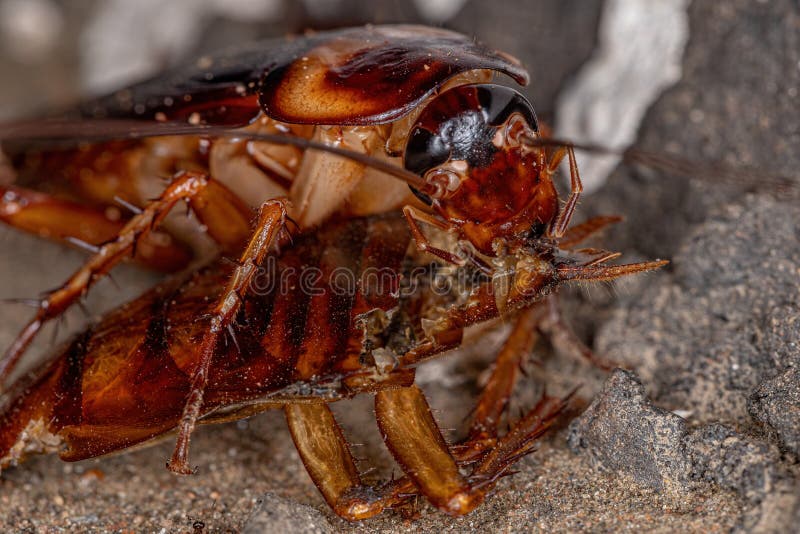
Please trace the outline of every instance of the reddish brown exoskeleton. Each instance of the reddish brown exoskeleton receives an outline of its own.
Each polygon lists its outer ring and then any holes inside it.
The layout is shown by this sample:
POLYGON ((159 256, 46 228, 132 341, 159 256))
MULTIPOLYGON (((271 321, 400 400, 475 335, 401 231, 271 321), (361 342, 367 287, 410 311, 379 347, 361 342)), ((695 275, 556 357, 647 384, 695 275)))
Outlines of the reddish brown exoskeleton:
POLYGON ((233 54, 201 59, 196 65, 83 106, 78 123, 70 117, 9 127, 2 136, 18 183, 4 187, 0 216, 12 226, 81 244, 93 251, 83 268, 40 303, 37 314, 3 358, 0 375, 5 378, 43 324, 62 313, 118 262, 132 256, 151 266, 174 270, 189 258, 188 248, 180 244, 186 233, 166 216, 177 202, 186 201, 224 253, 241 256, 232 266, 221 261, 161 286, 115 312, 80 337, 39 373, 12 386, 0 417, 0 465, 7 466, 34 452, 57 452, 67 461, 96 456, 146 442, 177 428, 179 438, 168 468, 188 475, 188 442, 196 423, 228 420, 282 407, 306 469, 334 511, 351 520, 368 517, 419 494, 454 516, 474 509, 505 470, 527 451, 564 405, 547 397, 501 437, 497 428, 522 360, 547 307, 541 303, 561 284, 573 280, 604 280, 660 267, 664 261, 605 267, 616 254, 593 249, 571 250, 582 239, 615 219, 601 218, 567 229, 582 187, 570 147, 549 150, 537 142, 538 126, 531 104, 513 89, 489 83, 495 71, 525 83, 527 75, 513 58, 488 50, 461 35, 425 27, 392 26, 345 30, 249 47, 233 54), (458 448, 446 444, 414 379, 414 365, 460 344, 464 327, 502 316, 519 316, 478 404, 469 436, 458 448), (345 439, 326 404, 361 393, 374 393, 378 426, 407 477, 373 489, 363 485, 345 439), (417 258, 406 254, 411 239, 419 250, 478 274, 475 288, 440 302, 425 291, 401 299, 398 288, 417 258), (563 208, 551 177, 564 156, 569 156, 572 190, 563 208), (94 143, 67 150, 40 149, 30 143, 76 135, 94 143), (444 230, 446 244, 434 247, 417 222, 444 230), (335 274, 345 272, 352 276, 351 291, 339 291, 335 274), (262 285, 265 264, 276 257, 277 267, 266 272, 267 282, 288 279, 288 283, 262 285), (318 268, 310 285, 301 283, 309 265, 318 268), (130 209, 130 216, 108 212, 120 204, 130 209), (292 219, 299 227, 292 242, 287 224, 292 219), (158 179, 165 174, 174 176, 165 189, 158 179), (373 283, 374 272, 389 272, 373 283))

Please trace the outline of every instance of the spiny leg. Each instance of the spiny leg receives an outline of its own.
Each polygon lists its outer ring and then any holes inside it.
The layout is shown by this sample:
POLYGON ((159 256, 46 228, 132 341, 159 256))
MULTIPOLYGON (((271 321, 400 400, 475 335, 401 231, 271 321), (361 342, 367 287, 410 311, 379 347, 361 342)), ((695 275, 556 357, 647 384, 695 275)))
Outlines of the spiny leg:
MULTIPOLYGON (((593 365, 604 370, 610 370, 620 365, 618 362, 597 355, 579 339, 563 318, 555 294, 547 299, 547 312, 540 324, 541 331, 547 335, 555 348, 563 354, 586 360, 593 365)), ((602 257, 585 265, 571 266, 561 266, 559 270, 562 281, 609 281, 624 276, 654 270, 668 264, 668 260, 661 260, 614 266, 607 266, 600 264, 606 259, 602 257)))
POLYGON ((384 484, 369 486, 363 484, 344 436, 327 404, 299 403, 287 404, 284 409, 291 434, 307 471, 327 502, 337 514, 349 520, 358 520, 372 517, 387 508, 401 504, 420 493, 424 495, 436 506, 454 515, 466 514, 482 501, 483 493, 468 494, 469 483, 460 473, 456 459, 451 453, 432 417, 426 401, 418 387, 413 386, 377 392, 375 403, 379 426, 390 449, 408 476, 384 484))
POLYGON ((521 311, 507 339, 495 360, 491 374, 473 411, 473 421, 468 435, 473 444, 480 444, 482 440, 493 440, 497 435, 497 427, 511 395, 523 361, 532 350, 538 339, 537 333, 543 333, 558 351, 587 360, 597 367, 607 370, 615 367, 615 362, 596 356, 577 336, 565 322, 558 306, 557 295, 551 295, 543 301, 521 311))
POLYGON ((375 396, 375 409, 377 421, 387 447, 408 476, 433 505, 452 515, 464 515, 482 503, 484 495, 480 492, 472 492, 468 482, 462 474, 432 415, 423 393, 417 386, 380 391, 375 396))
POLYGON ((568 156, 570 172, 570 185, 571 189, 570 194, 564 206, 550 231, 550 237, 558 239, 564 236, 573 214, 579 198, 582 192, 583 188, 578 169, 573 147, 562 147, 557 152, 550 164, 549 169, 554 169, 563 157, 563 151, 566 150, 568 156))
POLYGON ((23 354, 45 322, 61 315, 116 265, 130 256, 135 256, 137 245, 156 227, 161 223, 175 204, 186 199, 207 227, 210 235, 227 249, 234 248, 244 241, 249 233, 250 210, 242 205, 224 186, 198 173, 183 172, 178 174, 161 195, 128 221, 114 239, 98 247, 80 268, 59 288, 49 294, 40 304, 35 316, 24 328, 0 360, 0 385, 6 380, 23 354))
POLYGON ((659 268, 668 264, 669 260, 656 260, 652 261, 610 266, 599 265, 581 266, 582 265, 575 266, 563 265, 558 268, 559 275, 562 282, 573 281, 607 281, 614 280, 623 276, 650 271, 659 268))
POLYGON ((538 340, 537 327, 544 313, 541 305, 537 304, 520 312, 507 339, 495 360, 491 374, 483 389, 472 415, 473 419, 469 432, 470 440, 475 441, 495 438, 497 434, 497 426, 507 405, 523 361, 530 353, 538 340))
POLYGON ((470 512, 481 503, 497 481, 505 474, 509 466, 533 450, 533 443, 551 424, 567 403, 563 400, 546 397, 522 419, 516 422, 506 435, 495 441, 467 439, 464 443, 451 449, 444 440, 421 390, 416 385, 406 388, 383 390, 376 394, 375 407, 378 424, 387 446, 419 492, 438 508, 451 515, 463 515, 470 512), (461 470, 465 463, 473 462, 476 453, 484 453, 469 476, 462 475, 461 470))
POLYGON ((351 521, 365 519, 378 514, 386 508, 402 503, 415 488, 409 480, 399 481, 382 486, 370 487, 363 484, 346 440, 330 409, 326 404, 312 403, 294 403, 285 405, 284 411, 293 440, 307 471, 329 505, 340 516, 351 521))
POLYGON ((521 458, 534 450, 536 440, 546 432, 566 407, 574 391, 562 398, 552 397, 544 395, 534 408, 529 411, 524 417, 514 423, 508 433, 501 438, 491 447, 472 472, 470 478, 473 485, 480 488, 484 491, 488 491, 499 478, 507 473, 508 468, 521 458))
POLYGON ((415 386, 387 389, 378 392, 375 399, 378 424, 388 447, 407 474, 401 478, 370 486, 363 483, 345 438, 327 404, 297 401, 283 406, 292 437, 307 471, 327 502, 337 514, 349 520, 361 520, 376 515, 385 509, 405 504, 418 495, 423 495, 439 508, 453 515, 463 515, 479 504, 511 464, 532 450, 532 444, 549 426, 565 405, 565 400, 545 397, 522 419, 516 422, 508 434, 498 439, 469 439, 451 447, 446 444, 421 391, 415 386), (460 472, 471 467, 471 475, 465 476, 460 472))
MULTIPOLYGON (((212 360, 220 337, 226 331, 232 328, 233 321, 241 307, 242 300, 252 280, 259 272, 259 267, 276 241, 280 232, 284 230, 287 217, 286 200, 267 200, 260 208, 257 226, 250 242, 240 259, 239 263, 212 313, 209 328, 200 344, 199 353, 199 360, 193 372, 190 391, 183 412, 178 429, 177 443, 168 465, 169 470, 179 474, 192 474, 188 459, 190 438, 198 419, 203 403, 204 393, 212 360)), ((231 336, 235 335, 231 329, 231 336)))
MULTIPOLYGON (((75 245, 77 243, 89 244, 83 249, 98 247, 119 235, 126 221, 109 216, 106 210, 102 210, 52 196, 38 191, 12 186, 0 187, 0 220, 10 226, 37 236, 75 245)), ((137 255, 135 260, 149 267, 166 272, 174 272, 186 266, 192 258, 191 250, 173 241, 164 242, 163 236, 150 234, 137 249, 137 255)))

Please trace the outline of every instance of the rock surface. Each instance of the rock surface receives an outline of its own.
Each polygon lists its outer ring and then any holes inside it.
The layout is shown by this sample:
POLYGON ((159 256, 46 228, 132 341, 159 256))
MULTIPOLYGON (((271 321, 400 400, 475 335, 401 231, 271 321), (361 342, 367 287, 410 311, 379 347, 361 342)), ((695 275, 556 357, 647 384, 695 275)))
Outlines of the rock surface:
POLYGON ((655 400, 674 410, 692 411, 696 418, 704 421, 721 420, 744 424, 751 422, 746 405, 755 386, 795 364, 799 355, 794 327, 795 307, 800 300, 800 207, 763 196, 747 196, 743 202, 721 208, 690 233, 673 260, 674 275, 649 286, 631 306, 619 310, 597 333, 596 346, 601 353, 614 354, 623 361, 635 366, 651 389, 655 400))
POLYGON ((570 425, 568 444, 573 453, 588 455, 594 465, 611 472, 620 472, 628 474, 639 484, 661 491, 677 492, 687 485, 691 462, 684 449, 683 440, 687 432, 685 420, 676 415, 653 406, 646 397, 643 384, 633 373, 617 369, 608 379, 603 388, 583 414, 570 425))
POLYGON ((748 531, 780 531, 782 526, 792 524, 800 509, 800 486, 789 468, 783 463, 776 447, 760 440, 743 435, 719 423, 690 428, 682 417, 653 406, 646 397, 642 383, 633 373, 617 369, 607 381, 602 391, 582 415, 570 425, 568 444, 574 453, 587 456, 595 466, 602 470, 629 477, 636 483, 661 492, 683 497, 715 491, 708 483, 736 492, 746 504, 744 512, 737 525, 748 531))
POLYGON ((752 417, 763 424, 770 430, 775 433, 780 444, 787 450, 800 458, 800 373, 796 367, 791 367, 775 377, 764 381, 755 389, 749 399, 748 409, 752 417))

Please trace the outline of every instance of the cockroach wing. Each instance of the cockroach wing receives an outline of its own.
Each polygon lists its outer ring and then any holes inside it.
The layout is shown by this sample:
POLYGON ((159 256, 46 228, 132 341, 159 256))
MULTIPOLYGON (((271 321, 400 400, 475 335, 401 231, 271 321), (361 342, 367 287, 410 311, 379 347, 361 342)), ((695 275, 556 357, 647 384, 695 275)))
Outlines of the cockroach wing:
POLYGON ((268 115, 283 122, 312 124, 363 125, 390 122, 408 113, 427 96, 455 75, 472 70, 485 69, 505 73, 523 85, 528 82, 528 74, 515 58, 493 51, 458 33, 423 26, 397 25, 393 26, 371 26, 316 33, 301 37, 258 42, 200 59, 188 67, 178 68, 150 80, 84 104, 80 111, 81 117, 100 119, 186 120, 194 124, 241 126, 251 121, 263 110, 268 115))

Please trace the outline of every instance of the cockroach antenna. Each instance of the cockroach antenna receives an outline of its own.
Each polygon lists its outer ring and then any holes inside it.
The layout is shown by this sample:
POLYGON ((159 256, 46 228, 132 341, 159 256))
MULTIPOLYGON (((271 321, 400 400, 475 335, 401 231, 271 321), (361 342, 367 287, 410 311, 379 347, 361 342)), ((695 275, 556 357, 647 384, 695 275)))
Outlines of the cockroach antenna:
POLYGON ((303 149, 320 151, 348 159, 391 175, 422 191, 427 191, 431 187, 420 176, 401 167, 365 154, 292 135, 251 132, 216 126, 200 125, 188 125, 184 123, 151 123, 139 121, 108 119, 84 119, 78 122, 64 119, 44 119, 35 121, 24 121, 0 125, 0 142, 29 143, 44 146, 58 145, 62 147, 74 145, 79 138, 81 143, 89 143, 123 139, 153 138, 171 136, 204 136, 220 138, 236 138, 267 142, 278 145, 288 145, 303 149))

